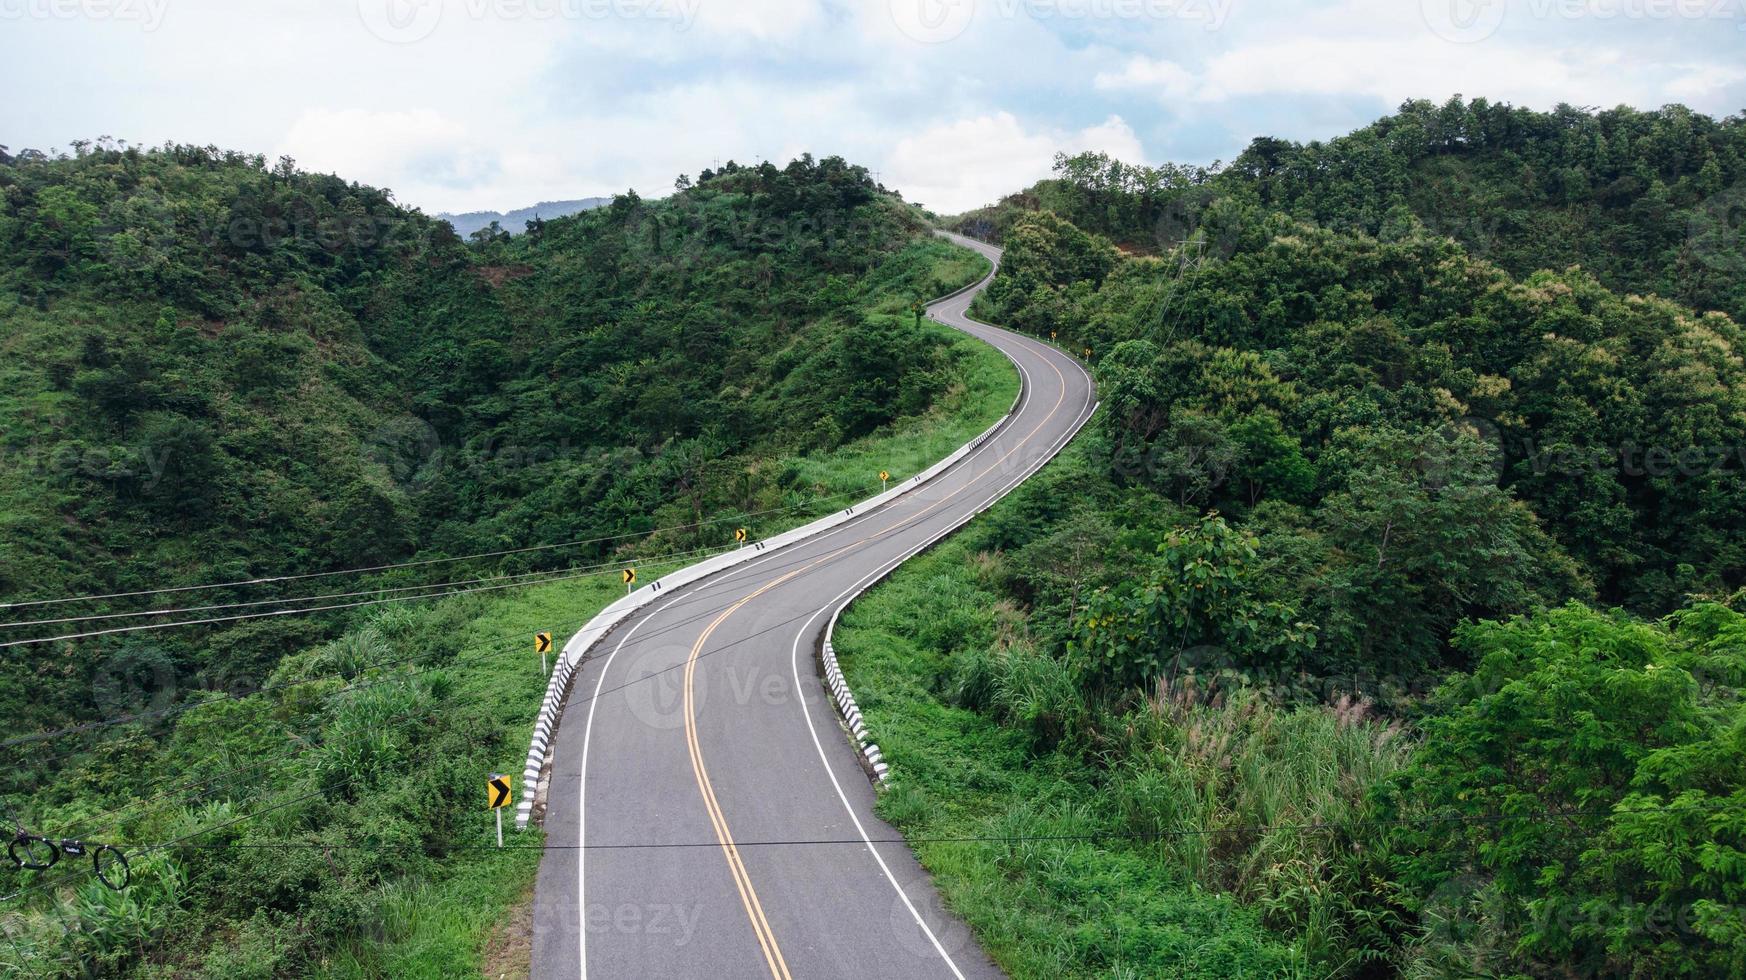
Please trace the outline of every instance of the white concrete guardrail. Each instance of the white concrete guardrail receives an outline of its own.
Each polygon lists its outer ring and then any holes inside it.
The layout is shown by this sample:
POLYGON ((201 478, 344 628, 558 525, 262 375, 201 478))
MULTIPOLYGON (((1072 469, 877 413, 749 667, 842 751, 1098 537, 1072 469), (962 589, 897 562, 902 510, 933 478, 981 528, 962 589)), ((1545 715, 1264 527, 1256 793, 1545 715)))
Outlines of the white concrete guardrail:
MULTIPOLYGON (((1020 479, 1004 487, 993 497, 920 545, 887 564, 872 576, 856 584, 853 596, 834 611, 822 637, 818 653, 823 675, 843 722, 857 746, 868 772, 883 786, 889 784, 889 767, 878 745, 873 739, 840 666, 834 646, 834 633, 842 615, 855 601, 917 555, 932 548, 987 511, 996 503, 1025 481, 1020 479)), ((1078 432, 1096 413, 1101 403, 1093 403, 1075 428, 1054 446, 1037 469, 1060 453, 1078 432)))
POLYGON ((607 606, 566 642, 548 684, 546 695, 536 718, 534 731, 524 770, 516 820, 518 829, 525 829, 541 796, 549 747, 575 670, 587 659, 587 655, 610 632, 642 608, 671 591, 837 527, 857 516, 916 490, 984 444, 1008 423, 1026 393, 1022 388, 1006 415, 959 449, 921 473, 868 500, 750 546, 718 555, 664 576, 607 606))

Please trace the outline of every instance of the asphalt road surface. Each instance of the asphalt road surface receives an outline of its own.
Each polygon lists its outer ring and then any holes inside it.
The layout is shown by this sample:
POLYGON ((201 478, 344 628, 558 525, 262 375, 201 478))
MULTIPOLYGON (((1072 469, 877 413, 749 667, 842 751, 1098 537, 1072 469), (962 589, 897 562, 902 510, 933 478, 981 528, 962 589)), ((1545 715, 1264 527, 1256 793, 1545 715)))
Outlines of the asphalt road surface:
MULTIPOLYGON (((653 604, 606 637, 576 674, 551 749, 545 820, 548 847, 537 879, 532 970, 534 977, 862 978, 964 978, 1001 976, 961 921, 944 910, 930 880, 894 829, 874 815, 875 791, 819 677, 816 652, 831 615, 875 579, 1023 481, 1072 437, 1095 407, 1092 381, 1078 362, 1046 344, 967 319, 972 293, 935 303, 930 315, 991 343, 1015 360, 1025 381, 1019 409, 994 437, 929 484, 836 529, 680 590, 653 604)), ((954 238, 997 261, 998 249, 954 238)))

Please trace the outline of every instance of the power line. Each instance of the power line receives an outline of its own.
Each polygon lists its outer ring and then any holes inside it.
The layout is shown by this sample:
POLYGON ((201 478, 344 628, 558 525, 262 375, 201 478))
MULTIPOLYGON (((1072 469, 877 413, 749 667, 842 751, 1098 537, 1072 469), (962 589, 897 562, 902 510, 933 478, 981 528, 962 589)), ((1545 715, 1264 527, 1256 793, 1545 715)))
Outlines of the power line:
MULTIPOLYGON (((1 642, 0 649, 193 626, 213 625, 258 619, 346 610, 387 604, 437 599, 568 581, 598 574, 598 568, 579 571, 564 570, 541 574, 549 577, 533 581, 455 589, 449 591, 367 600, 362 600, 302 608, 283 609, 177 621, 126 626, 1 642)), ((609 568, 624 563, 615 561, 609 568)))
MULTIPOLYGON (((133 856, 137 857, 173 846, 181 846, 187 841, 199 836, 216 831, 279 809, 323 795, 330 793, 334 787, 331 783, 321 789, 232 820, 188 834, 161 845, 155 845, 136 852, 133 856)), ((51 885, 62 884, 80 875, 80 869, 75 867, 52 882, 35 882, 5 897, 0 897, 1 903, 18 897, 24 893, 51 885)), ((263 764, 290 758, 313 750, 326 742, 316 742, 300 744, 293 752, 289 752, 263 760, 263 764)), ((424 710, 429 706, 419 705, 409 710, 400 712, 390 717, 396 719, 407 719, 424 710)), ((196 800, 208 798, 216 792, 218 786, 214 786, 195 798, 196 800)), ((341 691, 330 693, 330 697, 345 693, 357 688, 348 688, 341 691)), ((146 812, 160 812, 168 803, 146 812)), ((135 804, 131 804, 108 812, 117 812, 135 804)), ((12 814, 12 809, 8 805, 5 812, 12 814)), ((350 779, 346 778, 341 784, 349 783, 350 779)), ((425 753, 427 760, 431 752, 425 753)), ((294 733, 290 737, 298 738, 294 733)))
MULTIPOLYGON (((346 675, 337 673, 324 675, 203 702, 175 706, 166 709, 25 736, 0 743, 0 748, 28 742, 40 742, 66 735, 163 716, 179 714, 208 705, 243 699, 274 690, 303 685, 346 675)), ((485 657, 458 657, 451 661, 382 678, 363 684, 354 683, 327 696, 335 696, 401 681, 431 671, 457 666, 468 666, 482 662, 485 657)), ((742 643, 780 628, 802 618, 798 616, 773 624, 749 636, 702 654, 708 656, 729 651, 742 643)), ((666 674, 673 668, 652 672, 573 703, 586 703, 598 697, 624 690, 635 684, 666 674)), ((656 636, 679 629, 719 611, 718 606, 652 632, 648 636, 656 636)), ((670 609, 707 602, 713 599, 708 587, 697 590, 694 597, 677 600, 663 608, 670 609)), ((423 658, 416 656, 361 665, 346 673, 417 662, 423 658)), ((805 555, 766 566, 766 571, 776 571, 813 560, 805 555)), ((86 749, 79 749, 43 760, 39 765, 46 765, 83 753, 86 749)), ((523 636, 518 632, 490 644, 507 642, 523 636)), ((488 650, 488 654, 495 655, 503 650, 488 650)))
MULTIPOLYGON (((194 838, 223 829, 323 795, 328 791, 321 789, 185 835, 172 841, 133 851, 130 856, 135 859, 158 851, 180 846, 194 838)), ((55 879, 32 882, 8 895, 0 896, 0 903, 9 902, 31 892, 52 887, 58 887, 95 870, 95 866, 79 862, 55 879)))
MULTIPOLYGON (((412 671, 366 684, 353 684, 333 694, 340 694, 388 683, 394 683, 430 670, 453 666, 461 666, 478 662, 477 658, 460 658, 441 665, 419 670, 412 671)), ((41 741, 78 731, 86 731, 118 724, 122 724, 141 719, 143 714, 128 718, 118 719, 53 732, 41 733, 26 739, 30 741, 41 741)), ((667 672, 663 670, 635 679, 611 689, 597 692, 596 696, 612 693, 625 689, 638 682, 658 676, 667 672)), ((698 590, 694 599, 682 600, 670 605, 668 608, 708 601, 711 597, 707 587, 698 590)), ((651 636, 677 629, 711 614, 707 611, 698 616, 679 622, 650 634, 651 636)), ((224 699, 210 702, 202 702, 192 705, 186 705, 151 713, 155 715, 178 713, 198 707, 202 704, 221 703, 224 699)), ((45 765, 80 754, 86 750, 81 749, 59 755, 39 763, 45 765)), ((776 570, 810 560, 804 556, 771 566, 769 570, 776 570)), ((364 665, 356 669, 360 670, 370 669, 375 666, 384 666, 417 661, 417 656, 382 664, 364 665)), ((792 622, 800 617, 796 617, 785 622, 777 623, 745 639, 751 639, 792 622)), ((738 645, 738 640, 715 651, 711 651, 705 655, 727 651, 738 645)), ((863 541, 878 537, 889 531, 894 530, 898 525, 894 525, 863 540, 863 541)), ((263 692, 255 691, 246 695, 232 696, 231 700, 252 696, 263 692)), ((295 683, 302 684, 325 678, 307 678, 295 683)), ((585 698, 583 704, 594 698, 585 698)), ((344 676, 342 675, 326 675, 330 676, 344 676)))
MULTIPOLYGON (((1587 816, 1610 816, 1638 813, 1678 813, 1742 808, 1746 801, 1721 801, 1715 804, 1551 810, 1512 814, 1497 813, 1388 820, 1374 819, 1274 824, 1255 824, 1216 828, 1199 828, 1161 831, 1047 835, 973 835, 863 840, 859 838, 795 838, 736 842, 736 846, 751 847, 886 844, 1067 842, 1072 841, 1095 842, 1109 840, 1144 841, 1196 836, 1275 833, 1285 831, 1339 831, 1365 827, 1425 827, 1449 824, 1495 824, 1517 820, 1543 820, 1587 816)), ((506 849, 570 850, 581 849, 617 850, 719 847, 717 840, 573 845, 508 845, 506 849)), ((246 844, 197 845, 203 847, 242 848, 271 848, 364 849, 371 845, 357 845, 283 841, 246 844)), ((185 846, 187 840, 269 811, 259 812, 167 842, 126 846, 143 848, 139 854, 185 846)), ((382 683, 402 680, 422 671, 331 692, 335 696, 382 683)), ((446 850, 496 849, 489 845, 451 844, 439 845, 446 850)), ((663 673, 659 671, 602 693, 610 693, 663 673)), ((321 790, 299 800, 320 795, 321 790)))
MULTIPOLYGON (((194 702, 48 731, 13 737, 0 742, 0 749, 49 741, 68 735, 79 734, 159 718, 169 718, 206 707, 244 700, 268 693, 304 686, 322 681, 361 675, 366 671, 416 663, 433 654, 426 653, 387 661, 378 661, 360 665, 347 671, 323 674, 240 693, 226 694, 209 700, 194 702)), ((354 683, 329 694, 334 696, 397 682, 433 671, 458 666, 473 666, 506 652, 500 645, 526 638, 524 632, 487 642, 474 656, 458 656, 451 660, 361 683, 354 683)), ((646 635, 655 636, 683 627, 720 611, 719 606, 646 635)), ((45 766, 85 753, 88 748, 79 748, 41 760, 37 765, 45 766)), ((610 694, 669 672, 668 668, 600 692, 610 694)), ((553 624, 554 630, 584 625, 594 617, 553 624)), ((718 650, 704 652, 703 657, 723 652, 744 641, 735 641, 718 650)), ((798 616, 773 625, 753 637, 796 621, 798 616)), ((674 608, 681 603, 671 603, 667 608, 674 608)), ((692 602, 710 598, 705 595, 692 602)))
MULTIPOLYGON (((171 717, 204 707, 243 700, 267 693, 360 674, 366 671, 418 662, 431 654, 423 654, 387 661, 378 661, 359 665, 346 671, 323 674, 277 685, 269 685, 248 692, 227 694, 211 699, 10 738, 0 742, 0 748, 44 742, 65 736, 158 718, 171 717)), ((363 684, 353 684, 331 693, 335 695, 368 688, 448 667, 476 665, 484 660, 479 656, 459 656, 450 661, 363 684)), ((500 645, 526 638, 524 631, 485 641, 478 652, 494 656, 506 652, 500 645)), ((675 630, 719 611, 719 606, 646 635, 655 636, 675 630)), ((713 599, 705 588, 693 597, 672 602, 663 608, 672 609, 713 599)), ((85 749, 79 749, 43 759, 38 765, 46 765, 84 753, 85 749)), ((592 616, 549 625, 555 629, 579 627, 592 620, 592 616)), ((778 570, 807 560, 802 558, 769 566, 769 570, 778 570)), ((736 641, 718 650, 705 652, 704 657, 729 649, 742 641, 736 641)), ((790 619, 773 625, 758 635, 794 621, 790 619)), ((606 694, 629 687, 628 683, 599 693, 606 694)), ((638 680, 648 679, 667 672, 663 669, 638 680)))
MULTIPOLYGON (((1579 809, 1552 809, 1527 813, 1458 814, 1414 819, 1333 821, 1242 825, 1218 828, 1187 828, 1178 830, 1046 835, 968 835, 869 839, 855 838, 786 838, 735 842, 742 847, 814 846, 886 844, 911 846, 946 843, 990 843, 1003 844, 1062 842, 1144 841, 1197 836, 1276 833, 1286 831, 1344 831, 1362 827, 1424 827, 1455 824, 1497 824, 1521 820, 1550 820, 1574 817, 1637 814, 1675 814, 1740 809, 1746 801, 1730 800, 1713 803, 1579 809)), ((383 850, 374 845, 286 841, 190 845, 194 839, 328 793, 329 786, 164 842, 115 846, 127 848, 137 857, 164 850, 198 847, 202 849, 272 849, 383 850)), ((507 845, 505 850, 625 850, 719 848, 719 841, 681 841, 558 845, 548 843, 507 845)), ((28 892, 69 881, 83 872, 76 868, 49 882, 37 881, 0 899, 0 903, 13 900, 28 892)), ((496 850, 491 844, 449 843, 425 847, 451 851, 496 850)))
MULTIPOLYGON (((332 673, 213 700, 175 706, 171 708, 16 738, 8 742, 0 742, 0 748, 27 741, 40 742, 66 735, 126 724, 152 717, 180 714, 206 706, 241 700, 274 690, 289 688, 346 676, 340 673, 332 673)), ((323 696, 332 697, 399 682, 437 670, 478 665, 505 650, 491 648, 523 637, 522 632, 488 642, 481 656, 458 657, 450 661, 375 679, 365 683, 354 683, 323 696)), ((579 706, 682 668, 683 664, 655 671, 571 702, 579 706)), ((771 624, 764 629, 699 655, 705 657, 727 652, 744 643, 793 623, 804 617, 805 613, 771 624)), ((715 606, 686 619, 645 634, 648 638, 663 635, 718 613, 723 606, 715 606)), ((354 670, 360 673, 365 670, 419 662, 420 656, 362 665, 354 670)), ((45 766, 85 753, 86 747, 45 758, 36 765, 45 766)), ((706 591, 700 591, 696 597, 669 603, 667 609, 704 602, 712 598, 706 591)), ((804 558, 769 566, 774 571, 804 562, 804 558)), ((577 620, 555 625, 561 628, 580 624, 589 620, 577 620)))
MULTIPOLYGON (((1445 825, 1496 825, 1514 821, 1551 821, 1574 817, 1606 817, 1635 814, 1674 814, 1746 809, 1746 801, 1734 800, 1700 804, 1548 810, 1513 814, 1498 813, 1454 815, 1436 817, 1239 825, 1234 827, 1074 834, 903 836, 880 838, 787 838, 735 841, 738 848, 893 845, 914 846, 933 844, 970 843, 986 844, 1140 842, 1178 838, 1244 834, 1263 835, 1291 831, 1347 831, 1359 828, 1426 827, 1445 825)), ((195 848, 203 850, 410 850, 406 846, 386 848, 379 845, 287 840, 190 844, 194 839, 327 794, 329 786, 164 842, 113 845, 135 858, 162 851, 195 848)), ((441 842, 425 844, 424 851, 608 851, 719 848, 719 840, 695 841, 573 844, 505 844, 441 842)), ((50 883, 36 882, 0 899, 4 903, 50 883)), ((57 885, 79 875, 83 869, 74 869, 56 880, 57 885)))
POLYGON ((381 587, 355 591, 162 609, 86 615, 5 623, 0 623, 0 629, 7 629, 84 622, 108 621, 118 619, 177 615, 295 603, 321 601, 489 583, 498 583, 573 572, 599 571, 618 567, 632 561, 655 563, 723 550, 729 546, 725 545, 645 556, 632 557, 590 565, 452 581, 392 587, 381 587))
POLYGON ((697 529, 749 518, 807 509, 821 503, 869 492, 863 488, 815 498, 802 503, 679 525, 544 545, 515 548, 451 557, 418 560, 328 571, 261 577, 223 582, 99 594, 91 594, 0 603, 0 611, 60 604, 253 586, 386 571, 532 553, 646 537, 665 532, 697 529))
MULTIPOLYGON (((1179 242, 1179 262, 1178 275, 1171 280, 1171 286, 1165 297, 1159 316, 1160 329, 1169 313, 1172 300, 1176 298, 1180 288, 1188 290, 1192 287, 1200 269, 1205 264, 1204 251, 1205 239, 1184 239, 1179 242), (1190 268, 1190 261, 1187 255, 1187 247, 1190 243, 1196 246, 1191 271, 1185 287, 1181 274, 1190 268)), ((1183 310, 1179 307, 1175 317, 1170 319, 1169 330, 1166 341, 1174 338, 1175 331, 1181 320, 1183 310)))
MULTIPOLYGON (((449 591, 302 608, 284 609, 190 620, 136 625, 1 642, 0 649, 191 626, 213 625, 257 619, 345 610, 401 602, 407 602, 495 591, 529 585, 553 584, 598 573, 600 569, 615 568, 639 559, 628 558, 600 565, 479 580, 489 582, 539 575, 550 576, 536 581, 456 589, 449 591)), ((651 564, 666 564, 677 558, 728 552, 738 546, 723 546, 650 558, 651 564)), ((393 588, 355 593, 350 595, 375 595, 393 588)), ((85 619, 120 617, 71 617, 66 621, 75 622, 85 619)), ((423 587, 415 586, 404 587, 401 591, 419 588, 438 588, 438 583, 423 587)), ((323 597, 309 597, 310 602, 323 597)), ((337 594, 332 598, 339 598, 346 594, 337 594)))
MULTIPOLYGON (((345 671, 328 673, 258 688, 244 693, 227 693, 211 699, 187 703, 48 731, 13 737, 0 741, 0 749, 49 741, 71 734, 80 734, 114 726, 161 718, 171 717, 202 708, 251 698, 265 694, 330 680, 362 675, 366 671, 415 663, 436 654, 428 652, 392 660, 364 663, 345 671)), ((488 641, 480 652, 495 656, 507 652, 500 645, 524 636, 516 635, 488 641)), ((457 657, 437 667, 478 662, 478 657, 457 657)), ((353 684, 332 693, 337 694, 373 686, 382 680, 367 684, 353 684)), ((556 625, 552 628, 583 624, 588 620, 574 620, 556 625)), ((78 751, 46 761, 77 755, 78 751)), ((396 677, 414 676, 418 671, 396 677)))
POLYGON ((120 627, 11 641, 0 643, 0 649, 149 631, 237 622, 257 619, 345 610, 386 604, 445 598, 544 584, 550 584, 593 575, 596 571, 557 576, 533 582, 470 588, 420 595, 341 603, 304 608, 289 609, 120 627))

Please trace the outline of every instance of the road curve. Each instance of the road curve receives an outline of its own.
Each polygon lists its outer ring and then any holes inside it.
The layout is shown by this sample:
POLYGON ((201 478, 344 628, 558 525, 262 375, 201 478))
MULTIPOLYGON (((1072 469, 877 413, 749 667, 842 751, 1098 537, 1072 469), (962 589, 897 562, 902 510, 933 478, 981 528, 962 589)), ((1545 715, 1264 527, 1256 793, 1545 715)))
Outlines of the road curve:
MULTIPOLYGON (((961 922, 944 910, 931 882, 897 832, 874 814, 875 791, 817 673, 817 650, 830 615, 892 567, 944 535, 1034 473, 1084 424, 1094 406, 1093 382, 1079 363, 1045 343, 971 321, 965 312, 978 289, 930 305, 930 316, 993 344, 1017 364, 1025 386, 1010 421, 976 450, 923 487, 839 527, 663 597, 605 637, 575 674, 552 746, 545 823, 547 843, 536 886, 532 968, 534 977, 871 978, 976 978, 1001 976, 961 922)), ((998 263, 999 249, 949 235, 998 263)))

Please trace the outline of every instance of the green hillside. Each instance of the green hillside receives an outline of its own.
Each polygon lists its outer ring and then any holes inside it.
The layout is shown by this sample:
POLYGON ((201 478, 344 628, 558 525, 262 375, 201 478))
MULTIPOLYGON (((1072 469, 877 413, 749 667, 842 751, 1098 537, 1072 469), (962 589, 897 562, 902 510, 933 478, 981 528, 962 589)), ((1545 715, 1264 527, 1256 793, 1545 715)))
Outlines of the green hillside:
POLYGON ((978 315, 1085 352, 1095 367, 1103 410, 1071 451, 948 545, 900 572, 847 614, 836 645, 894 776, 882 809, 910 837, 947 898, 1012 976, 1735 976, 1746 970, 1742 643, 1746 630, 1746 353, 1737 276, 1706 274, 1746 264, 1735 208, 1740 182, 1740 119, 1715 122, 1684 111, 1537 114, 1479 103, 1417 104, 1354 135, 1306 147, 1261 140, 1228 169, 1130 168, 1096 156, 1062 159, 1056 178, 955 223, 1000 237, 1006 257, 978 315))
POLYGON ((1329 230, 1397 241, 1423 232, 1455 239, 1470 256, 1487 260, 1517 278, 1578 265, 1619 294, 1656 294, 1701 311, 1719 310, 1746 321, 1742 227, 1746 209, 1746 115, 1715 119, 1676 105, 1646 112, 1622 106, 1599 112, 1563 106, 1546 113, 1480 99, 1407 102, 1394 114, 1345 136, 1303 144, 1261 136, 1228 165, 1151 167, 1127 164, 1096 153, 1058 157, 1055 176, 990 208, 963 216, 960 223, 998 235, 1024 210, 1050 210, 1139 254, 1165 254, 1185 240, 1198 240, 1195 253, 1228 256, 1238 245, 1231 206, 1285 214, 1329 230))
POLYGON ((1 316, 7 350, 0 427, 10 465, 1 473, 0 642, 212 618, 217 622, 14 646, 0 660, 0 738, 12 759, 5 813, 42 832, 116 844, 130 853, 134 885, 112 893, 73 860, 46 875, 0 871, 1 970, 32 976, 446 976, 477 971, 537 867, 537 831, 517 851, 482 852, 489 818, 477 804, 481 773, 518 770, 545 685, 529 649, 533 630, 574 631, 623 589, 609 562, 657 575, 730 543, 736 526, 762 538, 876 491, 881 468, 903 479, 942 457, 1007 411, 1017 375, 995 350, 913 314, 915 303, 982 277, 987 262, 935 238, 907 206, 875 192, 864 171, 835 159, 722 170, 662 202, 623 196, 598 211, 468 243, 381 192, 242 156, 178 147, 5 160, 1 316), (191 589, 43 605, 39 600, 181 587, 191 589), (327 612, 270 616, 302 596, 327 612), (263 576, 307 577, 210 589, 263 576))
MULTIPOLYGON (((900 418, 920 415, 952 389, 958 369, 949 341, 894 314, 975 270, 956 266, 907 208, 875 192, 864 171, 834 160, 731 169, 663 202, 624 197, 597 211, 542 225, 513 240, 461 242, 442 224, 395 205, 387 193, 244 156, 191 147, 120 151, 89 148, 76 158, 23 155, 0 162, 0 321, 6 356, 0 367, 0 446, 13 464, 0 473, 0 593, 8 602, 303 574, 592 539, 601 543, 444 568, 459 579, 588 563, 663 528, 785 508, 796 513, 824 494, 775 460, 834 449, 900 418)), ((97 657, 71 657, 71 645, 37 649, 0 667, 0 726, 13 733, 91 715, 90 687, 103 660, 230 685, 261 677, 285 654, 333 632, 337 619, 303 618, 111 637, 97 657)), ((176 606, 220 604, 323 591, 317 585, 201 591, 176 606)), ((720 543, 718 526, 662 534, 647 545, 673 552, 720 543)), ((180 595, 79 604, 77 615, 137 610, 180 595)), ((53 618, 54 606, 0 612, 17 623, 53 618)), ((378 586, 432 581, 423 575, 380 578, 378 586)))

